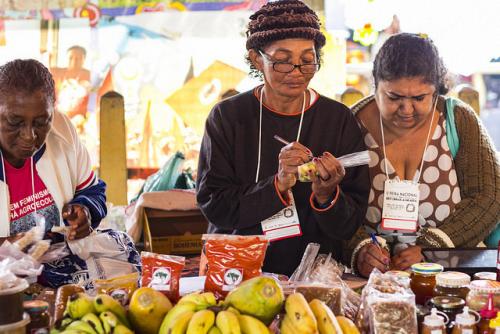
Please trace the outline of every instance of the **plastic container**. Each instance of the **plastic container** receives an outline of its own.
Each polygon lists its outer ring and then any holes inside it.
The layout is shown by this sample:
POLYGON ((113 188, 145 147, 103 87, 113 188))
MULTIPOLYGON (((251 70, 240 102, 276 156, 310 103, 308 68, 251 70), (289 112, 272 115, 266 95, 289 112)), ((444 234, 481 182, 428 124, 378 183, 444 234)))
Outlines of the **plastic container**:
POLYGON ((26 328, 27 326, 30 322, 30 318, 28 314, 24 312, 22 319, 19 321, 10 324, 0 325, 0 333, 5 334, 23 334, 27 333, 26 328))
POLYGON ((490 324, 490 320, 495 318, 497 314, 498 310, 494 308, 493 303, 493 295, 489 294, 488 298, 488 302, 487 306, 480 311, 481 320, 479 321, 478 326, 478 334, 489 334, 492 332, 489 325, 490 324))
POLYGON ((29 314, 31 321, 28 326, 28 333, 37 333, 35 334, 49 333, 50 329, 51 318, 49 312, 49 305, 47 302, 39 300, 32 300, 30 301, 25 301, 23 304, 24 310, 29 314))
POLYGON ((477 312, 471 311, 466 305, 463 312, 457 315, 455 320, 455 324, 452 330, 452 334, 477 334, 477 329, 476 324, 478 320, 479 316, 477 313, 477 318, 472 314, 477 312))
POLYGON ((0 290, 0 325, 14 324, 23 320, 23 293, 29 286, 28 282, 23 279, 19 281, 18 285, 8 289, 0 290))
POLYGON ((461 298, 465 300, 469 291, 468 285, 470 284, 470 276, 464 273, 451 271, 443 272, 436 275, 436 284, 434 288, 434 296, 439 296, 456 297, 461 298))
POLYGON ((449 320, 449 324, 455 320, 456 315, 462 312, 465 305, 465 301, 463 299, 456 297, 436 296, 438 297, 433 297, 430 301, 430 305, 446 315, 449 320))
POLYGON ((467 304, 470 308, 478 312, 486 306, 488 302, 488 295, 491 293, 493 296, 493 303, 495 308, 500 309, 500 282, 493 281, 487 280, 478 280, 476 281, 472 281, 469 286, 470 291, 466 299, 467 304))
POLYGON ((446 324, 448 320, 445 314, 438 312, 436 308, 432 308, 430 315, 425 316, 422 325, 421 334, 446 334, 446 324))
POLYGON ((411 289, 415 295, 416 303, 422 305, 432 298, 434 293, 434 288, 436 284, 436 275, 443 271, 443 266, 433 263, 418 263, 411 266, 412 273, 410 277, 411 277, 411 281, 410 285, 411 289))

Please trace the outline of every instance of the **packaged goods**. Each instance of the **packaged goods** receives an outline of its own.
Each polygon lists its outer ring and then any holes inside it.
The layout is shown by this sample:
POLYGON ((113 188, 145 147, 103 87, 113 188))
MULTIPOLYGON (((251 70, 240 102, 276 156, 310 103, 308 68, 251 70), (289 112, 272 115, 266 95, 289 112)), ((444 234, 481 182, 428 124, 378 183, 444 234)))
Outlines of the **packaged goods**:
POLYGON ((49 304, 46 302, 38 300, 34 300, 30 301, 25 301, 23 304, 24 310, 29 314, 30 318, 30 322, 27 327, 28 333, 48 333, 50 329, 51 318, 49 312, 49 304))
POLYGON ((436 308, 433 308, 430 315, 425 316, 422 326, 421 334, 446 334, 446 317, 440 316, 436 308))
POLYGON ((329 286, 324 284, 316 283, 307 284, 303 283, 295 287, 295 292, 300 293, 304 296, 308 303, 315 299, 321 300, 323 302, 332 310, 335 315, 343 314, 342 311, 342 293, 340 285, 329 286))
POLYGON ((185 257, 179 256, 167 255, 145 252, 141 252, 142 272, 141 287, 150 287, 165 294, 169 299, 170 301, 174 302, 179 299, 179 282, 182 271, 185 265, 185 257))
POLYGON ((226 296, 228 292, 238 286, 241 282, 261 275, 261 270, 267 249, 268 241, 265 236, 246 236, 215 234, 206 234, 201 238, 204 242, 204 250, 207 260, 207 269, 205 285, 205 291, 213 292, 218 299, 226 296))
POLYGON ((491 294, 493 295, 493 304, 496 309, 500 309, 500 282, 487 280, 477 280, 471 282, 469 286, 470 291, 466 299, 467 304, 469 308, 478 312, 486 306, 488 302, 488 295, 491 294))
POLYGON ((434 296, 438 296, 457 297, 465 300, 469 291, 468 286, 470 282, 470 276, 464 273, 451 271, 443 272, 436 275, 436 285, 434 289, 434 296))
POLYGON ((370 276, 367 286, 363 289, 362 299, 363 315, 364 323, 360 324, 363 328, 370 328, 370 333, 379 334, 399 333, 414 334, 418 334, 416 311, 415 296, 409 287, 407 279, 395 277, 391 275, 386 275, 381 273, 375 269, 370 276))
POLYGON ((434 290, 436 283, 436 275, 443 271, 443 266, 438 264, 430 263, 418 263, 411 266, 412 273, 411 276, 411 288, 416 298, 416 303, 420 305, 424 305, 428 300, 432 298, 434 294, 434 290))
POLYGON ((115 299, 119 301, 123 306, 127 306, 133 293, 138 287, 139 273, 135 272, 127 275, 119 276, 114 278, 103 280, 94 280, 94 288, 99 294, 102 293, 107 294, 111 296, 115 299))

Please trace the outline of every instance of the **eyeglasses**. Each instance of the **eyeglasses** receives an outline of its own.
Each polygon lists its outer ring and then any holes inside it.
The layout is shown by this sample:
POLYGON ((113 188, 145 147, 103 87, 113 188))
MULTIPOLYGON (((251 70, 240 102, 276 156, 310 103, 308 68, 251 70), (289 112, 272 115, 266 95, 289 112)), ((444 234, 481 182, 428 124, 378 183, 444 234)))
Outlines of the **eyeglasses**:
POLYGON ((300 64, 295 64, 284 62, 273 62, 270 56, 266 54, 259 50, 259 53, 268 61, 272 63, 273 70, 280 73, 289 73, 293 72, 297 67, 301 73, 306 74, 313 74, 319 70, 320 64, 316 63, 300 64))

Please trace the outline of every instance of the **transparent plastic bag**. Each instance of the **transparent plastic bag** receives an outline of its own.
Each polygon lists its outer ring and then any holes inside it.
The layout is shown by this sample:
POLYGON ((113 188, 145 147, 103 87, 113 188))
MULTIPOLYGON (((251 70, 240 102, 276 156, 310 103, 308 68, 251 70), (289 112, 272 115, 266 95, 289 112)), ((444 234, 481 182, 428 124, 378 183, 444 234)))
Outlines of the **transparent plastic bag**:
POLYGON ((418 334, 416 311, 415 297, 409 286, 409 280, 406 278, 398 278, 390 275, 384 274, 375 269, 370 276, 368 283, 364 289, 362 295, 362 306, 363 314, 360 314, 361 321, 357 322, 359 327, 367 331, 369 327, 369 333, 376 334, 403 333, 408 334, 418 334))
POLYGON ((367 150, 363 151, 347 154, 343 156, 337 158, 338 162, 339 160, 345 168, 358 166, 367 164, 371 161, 370 160, 369 152, 367 150))

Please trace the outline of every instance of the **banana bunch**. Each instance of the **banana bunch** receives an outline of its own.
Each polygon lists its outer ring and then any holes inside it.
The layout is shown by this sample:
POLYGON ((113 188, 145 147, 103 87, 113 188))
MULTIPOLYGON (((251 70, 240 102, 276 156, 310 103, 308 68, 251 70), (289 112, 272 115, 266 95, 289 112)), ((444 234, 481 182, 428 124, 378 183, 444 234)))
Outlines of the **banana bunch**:
POLYGON ((247 315, 243 315, 235 308, 226 306, 222 303, 217 304, 215 297, 212 293, 195 293, 183 297, 167 314, 163 321, 158 334, 262 334, 270 334, 269 329, 259 320, 253 317, 247 315))
POLYGON ((56 324, 56 329, 51 330, 51 334, 112 334, 132 334, 135 332, 131 329, 127 316, 126 311, 121 304, 110 296, 105 294, 99 294, 94 299, 83 293, 77 293, 69 298, 63 318, 56 324))

